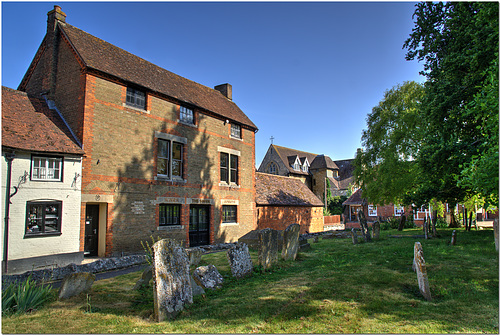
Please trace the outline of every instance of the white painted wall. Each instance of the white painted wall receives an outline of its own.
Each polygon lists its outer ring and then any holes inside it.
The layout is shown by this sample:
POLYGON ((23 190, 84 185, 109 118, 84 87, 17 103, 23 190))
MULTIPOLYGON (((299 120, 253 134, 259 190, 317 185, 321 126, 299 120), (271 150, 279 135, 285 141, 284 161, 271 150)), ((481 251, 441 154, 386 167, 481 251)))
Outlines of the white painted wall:
MULTIPOLYGON (((8 249, 9 247, 8 260, 12 260, 65 253, 79 252, 80 240, 81 187, 81 176, 82 172, 81 157, 77 156, 64 156, 63 165, 63 182, 31 181, 30 176, 31 153, 16 151, 16 155, 12 163, 11 193, 15 192, 13 187, 18 185, 20 179, 26 171, 28 175, 26 183, 20 185, 18 193, 11 198, 8 249), (55 200, 62 201, 62 207, 61 236, 50 236, 25 238, 27 202, 35 200, 55 200)), ((3 254, 5 220, 5 205, 7 174, 7 163, 4 156, 1 156, 2 180, 1 196, 2 200, 1 241, 3 254)))

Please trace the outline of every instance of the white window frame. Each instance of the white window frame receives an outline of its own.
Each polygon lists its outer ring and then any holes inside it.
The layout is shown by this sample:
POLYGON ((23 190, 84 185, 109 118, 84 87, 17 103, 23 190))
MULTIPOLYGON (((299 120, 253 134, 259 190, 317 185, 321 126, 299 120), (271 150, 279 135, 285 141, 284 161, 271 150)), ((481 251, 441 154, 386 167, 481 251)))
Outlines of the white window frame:
POLYGON ((45 156, 33 155, 31 158, 31 180, 36 181, 62 181, 63 169, 63 157, 49 157, 45 156), (37 160, 41 163, 39 166, 35 166, 35 162, 37 160), (58 173, 58 177, 54 177, 56 174, 56 170, 58 173), (53 163, 52 168, 51 163, 53 163))
POLYGON ((308 172, 308 170, 309 166, 310 166, 308 161, 307 158, 305 158, 304 163, 302 166, 302 171, 304 172, 308 172))
POLYGON ((237 139, 242 139, 241 125, 233 123, 231 123, 231 137, 237 139))
POLYGON ((394 205, 394 216, 399 216, 403 215, 404 211, 404 206, 398 205, 394 205))
POLYGON ((220 183, 219 181, 219 186, 225 186, 238 187, 241 183, 240 174, 241 168, 241 152, 237 150, 227 148, 219 146, 217 150, 219 153, 219 177, 220 183), (228 166, 223 168, 227 168, 227 174, 228 176, 227 181, 222 179, 222 174, 220 171, 221 168, 220 153, 228 154, 228 166), (231 166, 231 156, 236 156, 237 162, 237 168, 231 166), (236 170, 236 183, 231 180, 231 170, 236 170))
MULTIPOLYGON (((160 139, 161 140, 169 142, 168 145, 169 148, 168 153, 168 157, 164 157, 168 160, 168 174, 164 174, 158 173, 158 169, 156 167, 156 174, 155 179, 176 181, 180 181, 187 182, 183 177, 185 172, 184 167, 185 156, 184 149, 187 143, 187 139, 185 138, 169 134, 159 132, 155 132, 155 136, 158 144, 160 139), (173 154, 173 148, 175 144, 181 145, 181 160, 174 159, 173 154), (180 176, 174 175, 172 173, 173 171, 174 161, 180 162, 180 176)), ((159 144, 156 154, 157 160, 159 157, 159 144)))
POLYGON ((368 216, 375 217, 377 217, 377 205, 369 204, 368 207, 368 216))
POLYGON ((180 106, 180 113, 179 118, 180 116, 180 121, 187 124, 194 125, 194 114, 193 110, 183 106, 180 106))
POLYGON ((126 96, 126 105, 139 109, 144 110, 146 110, 146 103, 147 97, 145 92, 141 90, 133 88, 134 87, 127 87, 126 96))

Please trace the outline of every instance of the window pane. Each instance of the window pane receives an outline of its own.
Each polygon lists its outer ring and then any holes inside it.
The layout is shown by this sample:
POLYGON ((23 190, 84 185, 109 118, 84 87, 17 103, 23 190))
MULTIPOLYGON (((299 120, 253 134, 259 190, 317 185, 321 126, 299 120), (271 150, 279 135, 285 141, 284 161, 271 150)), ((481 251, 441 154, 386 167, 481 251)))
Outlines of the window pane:
POLYGON ((182 158, 182 149, 183 145, 180 143, 175 142, 173 143, 173 147, 172 158, 175 160, 181 160, 182 158))
POLYGON ((43 206, 41 205, 29 205, 28 212, 27 225, 27 229, 26 234, 35 234, 40 233, 42 232, 42 228, 43 206))
POLYGON ((232 222, 233 223, 237 222, 237 206, 231 205, 223 205, 223 222, 226 223, 232 222))
POLYGON ((169 176, 168 175, 168 167, 169 163, 168 159, 158 158, 157 163, 157 173, 160 174, 169 176))
POLYGON ((182 177, 182 165, 181 161, 176 160, 172 160, 172 176, 182 177))
POLYGON ((180 205, 160 205, 160 211, 159 224, 162 225, 179 225, 180 223, 180 205))
POLYGON ((234 155, 231 155, 230 169, 231 179, 230 181, 237 184, 238 182, 238 156, 234 155))
POLYGON ((220 156, 220 180, 222 181, 229 182, 228 177, 228 165, 229 155, 226 153, 221 153, 220 156))

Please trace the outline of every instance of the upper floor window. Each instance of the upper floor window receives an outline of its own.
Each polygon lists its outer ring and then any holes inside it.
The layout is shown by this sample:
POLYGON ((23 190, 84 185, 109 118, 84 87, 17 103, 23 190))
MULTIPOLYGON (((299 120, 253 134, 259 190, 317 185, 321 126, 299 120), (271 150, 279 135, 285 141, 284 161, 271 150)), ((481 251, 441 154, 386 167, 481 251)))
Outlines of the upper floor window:
POLYGON ((58 181, 62 181, 62 158, 44 157, 36 156, 32 156, 31 180, 58 181))
POLYGON ((220 180, 229 184, 238 184, 238 157, 239 156, 222 152, 220 154, 220 180))
POLYGON ((395 216, 399 216, 404 215, 404 207, 400 205, 394 205, 394 214, 395 216))
POLYGON ((32 201, 34 202, 27 202, 27 211, 25 236, 60 235, 61 233, 61 212, 62 202, 58 201, 42 202, 32 201))
POLYGON ((276 163, 272 162, 271 162, 268 168, 268 173, 271 174, 277 175, 278 173, 278 167, 276 163))
POLYGON ((180 217, 181 217, 180 213, 181 205, 175 204, 160 204, 159 209, 159 225, 161 226, 176 225, 180 225, 180 217))
POLYGON ((133 88, 127 87, 126 100, 127 105, 138 108, 143 109, 145 109, 145 101, 146 101, 144 92, 133 88))
POLYGON ((157 167, 157 174, 164 176, 168 178, 177 179, 182 179, 183 153, 183 144, 178 142, 167 140, 162 139, 158 139, 157 167))
POLYGON ((182 106, 180 108, 180 121, 186 123, 190 124, 194 124, 194 117, 193 110, 190 109, 182 106))
POLYGON ((231 127, 231 137, 234 138, 241 139, 241 126, 237 124, 233 124, 232 122, 231 127))

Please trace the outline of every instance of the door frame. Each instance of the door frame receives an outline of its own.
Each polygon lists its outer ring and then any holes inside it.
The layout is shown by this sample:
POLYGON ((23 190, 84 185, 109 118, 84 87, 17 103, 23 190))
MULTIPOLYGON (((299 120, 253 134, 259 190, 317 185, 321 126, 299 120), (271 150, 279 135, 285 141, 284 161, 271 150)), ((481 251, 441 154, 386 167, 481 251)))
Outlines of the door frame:
MULTIPOLYGON (((194 246, 205 245, 203 244, 199 244, 196 240, 196 243, 193 243, 191 236, 192 236, 191 223, 191 209, 194 208, 205 208, 206 210, 207 223, 206 238, 207 243, 205 244, 210 244, 210 240, 211 218, 211 212, 212 206, 210 205, 205 205, 191 204, 189 207, 189 222, 188 229, 189 247, 194 246)), ((196 229, 196 233, 200 234, 199 226, 197 231, 196 229)))
POLYGON ((104 257, 106 256, 106 244, 107 226, 108 214, 107 216, 108 208, 108 203, 104 202, 89 202, 84 205, 85 214, 83 222, 84 227, 83 234, 83 249, 85 252, 85 232, 86 216, 87 206, 98 206, 99 210, 98 211, 98 216, 97 239, 97 254, 93 256, 104 257))

